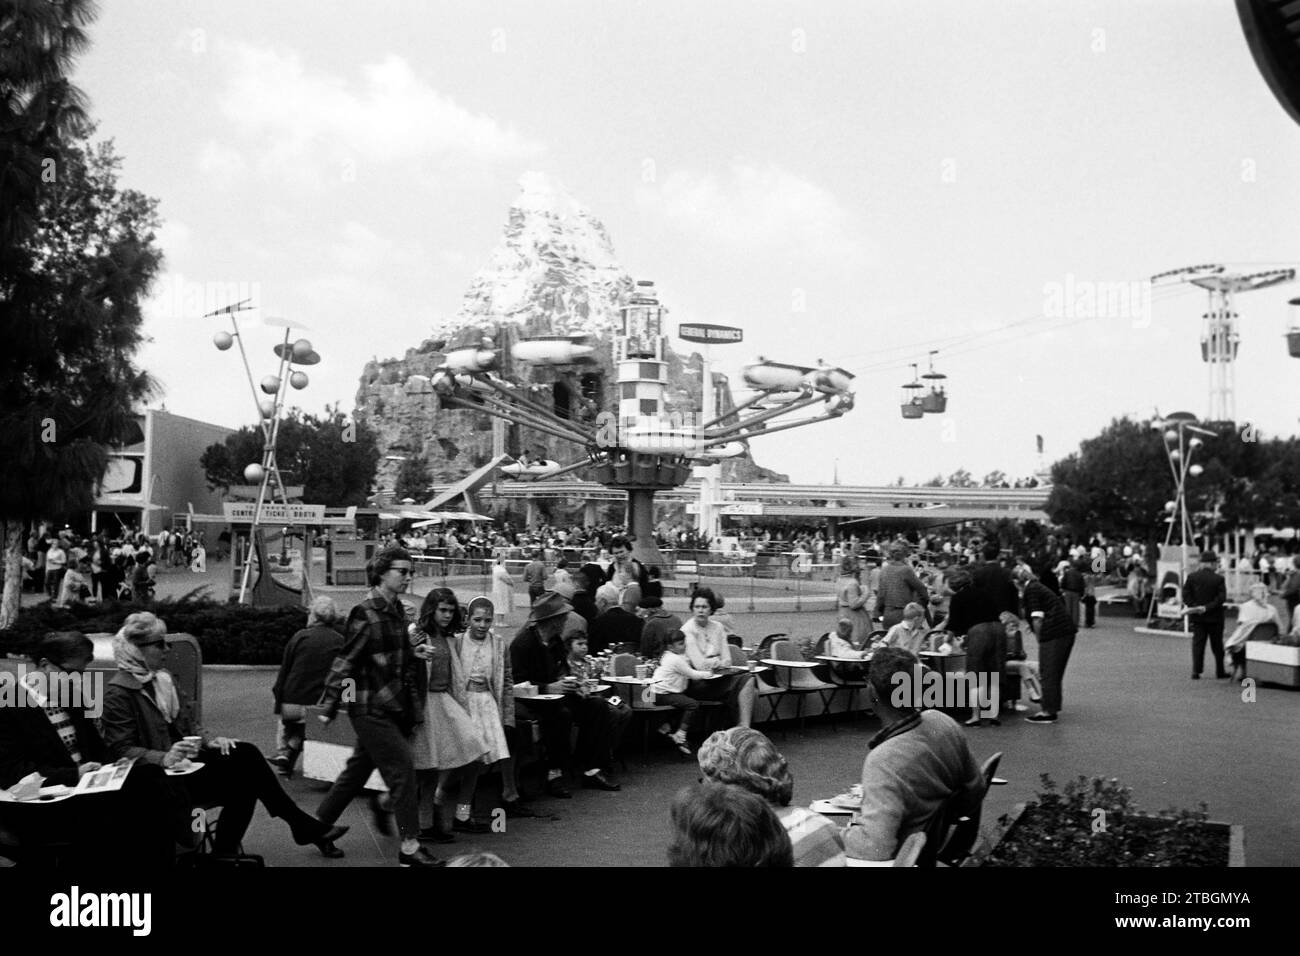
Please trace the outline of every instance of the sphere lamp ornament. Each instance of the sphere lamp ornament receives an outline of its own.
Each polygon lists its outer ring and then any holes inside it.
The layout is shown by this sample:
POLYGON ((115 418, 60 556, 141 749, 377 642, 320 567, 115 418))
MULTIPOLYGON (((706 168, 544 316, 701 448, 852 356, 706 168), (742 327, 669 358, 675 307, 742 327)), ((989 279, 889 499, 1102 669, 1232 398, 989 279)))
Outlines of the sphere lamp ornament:
POLYGON ((263 480, 265 473, 262 465, 257 463, 251 463, 245 467, 243 474, 246 481, 250 484, 258 484, 263 480))
POLYGON ((293 343, 292 348, 292 356, 295 361, 301 361, 307 359, 311 354, 313 350, 310 341, 304 338, 300 338, 293 343))
POLYGON ((293 388, 300 390, 305 388, 309 382, 309 378, 307 374, 301 371, 294 371, 290 376, 290 383, 293 388))
POLYGON ((258 405, 261 416, 266 419, 273 417, 275 410, 275 401, 269 398, 259 400, 258 405))
POLYGON ((1203 473, 1204 469, 1200 464, 1195 464, 1189 467, 1189 473, 1194 477, 1199 476, 1203 473))
POLYGON ((269 395, 273 395, 277 394, 280 388, 280 380, 277 376, 271 375, 267 375, 261 381, 260 386, 263 392, 269 395))
POLYGON ((223 331, 219 331, 213 335, 213 343, 218 350, 225 351, 231 348, 234 342, 233 336, 229 332, 223 331))
POLYGON ((1170 458, 1175 461, 1179 461, 1182 457, 1180 449, 1172 449, 1169 453, 1170 458))
POLYGON ((1178 438, 1178 432, 1173 429, 1169 429, 1164 432, 1164 437, 1166 441, 1172 443, 1177 442, 1178 438))
POLYGON ((1169 501, 1165 503, 1165 508, 1166 512, 1171 514, 1175 511, 1177 506, 1175 501, 1169 501))
POLYGON ((1203 443, 1202 439, 1194 437, 1190 440, 1189 444, 1191 448, 1196 449, 1202 447, 1203 443))

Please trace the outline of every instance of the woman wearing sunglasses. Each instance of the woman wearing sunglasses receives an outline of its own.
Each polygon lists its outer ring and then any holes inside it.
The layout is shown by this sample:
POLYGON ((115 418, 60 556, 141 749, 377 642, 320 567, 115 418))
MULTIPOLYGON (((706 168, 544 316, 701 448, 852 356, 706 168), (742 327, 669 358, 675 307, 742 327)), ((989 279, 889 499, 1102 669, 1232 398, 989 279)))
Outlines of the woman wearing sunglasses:
POLYGON ((166 668, 166 624, 149 611, 130 615, 112 641, 117 671, 105 689, 101 728, 111 756, 170 769, 190 759, 203 766, 197 772, 172 780, 183 785, 192 805, 219 804, 224 808, 213 844, 218 853, 236 854, 259 800, 271 816, 284 819, 298 845, 315 845, 325 857, 336 858, 344 855, 333 843, 349 828, 328 825, 303 811, 285 792, 267 760, 254 745, 207 733, 193 722, 192 707, 166 668))

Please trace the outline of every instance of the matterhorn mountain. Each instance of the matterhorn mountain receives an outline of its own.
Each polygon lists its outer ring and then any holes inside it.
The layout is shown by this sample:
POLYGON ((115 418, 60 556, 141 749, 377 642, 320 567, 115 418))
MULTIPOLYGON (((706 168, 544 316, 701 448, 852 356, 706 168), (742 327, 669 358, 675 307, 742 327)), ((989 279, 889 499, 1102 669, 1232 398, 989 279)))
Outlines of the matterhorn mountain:
MULTIPOLYGON (((480 412, 443 407, 426 382, 452 349, 487 344, 500 351, 502 376, 534 387, 537 396, 577 413, 616 408, 615 370, 612 359, 613 336, 621 327, 620 307, 630 298, 636 281, 619 263, 604 225, 562 187, 540 172, 527 172, 519 179, 520 191, 510 209, 501 242, 473 276, 456 315, 434 324, 431 336, 400 359, 370 361, 363 369, 355 416, 377 430, 381 456, 377 486, 391 490, 402 458, 425 457, 431 483, 452 482, 489 461, 493 452, 493 418, 480 412), (511 360, 511 350, 520 339, 561 334, 592 336, 597 346, 594 365, 540 368, 511 360)), ((584 450, 575 444, 511 424, 505 434, 505 453, 540 456, 567 464, 583 458, 584 450)), ((668 412, 700 408, 701 366, 697 353, 684 358, 668 350, 668 412)), ((726 480, 787 480, 743 457, 723 463, 726 480)), ((730 406, 730 392, 721 386, 719 410, 730 406)))

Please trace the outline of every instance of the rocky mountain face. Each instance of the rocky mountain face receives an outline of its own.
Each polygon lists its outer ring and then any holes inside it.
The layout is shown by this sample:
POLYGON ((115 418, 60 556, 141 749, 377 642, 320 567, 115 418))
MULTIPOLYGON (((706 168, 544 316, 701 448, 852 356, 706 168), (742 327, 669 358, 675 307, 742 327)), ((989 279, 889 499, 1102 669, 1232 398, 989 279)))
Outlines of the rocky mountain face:
MULTIPOLYGON (((567 192, 541 174, 528 172, 520 180, 521 192, 510 210, 502 241, 472 279, 457 315, 437 325, 428 339, 401 357, 368 362, 362 372, 354 415, 377 430, 381 455, 397 458, 426 457, 431 484, 454 481, 488 461, 493 453, 493 418, 480 412, 442 406, 436 393, 408 382, 411 376, 431 376, 449 350, 480 344, 486 337, 501 354, 501 376, 530 387, 534 399, 576 419, 618 407, 612 340, 620 325, 619 307, 631 297, 635 279, 618 265, 605 227, 567 192), (522 338, 567 334, 593 335, 597 345, 593 364, 558 368, 531 365, 511 360, 512 347, 522 338)), ((506 425, 503 450, 512 456, 527 453, 568 464, 584 457, 581 446, 522 426, 506 425)), ((695 352, 685 357, 669 349, 668 412, 700 409, 702 360, 695 352)), ((748 455, 723 462, 723 479, 730 481, 788 481, 787 477, 760 467, 748 455)), ((402 461, 385 459, 380 462, 377 486, 391 490, 402 461)), ((732 405, 729 387, 719 379, 719 411, 732 405)))

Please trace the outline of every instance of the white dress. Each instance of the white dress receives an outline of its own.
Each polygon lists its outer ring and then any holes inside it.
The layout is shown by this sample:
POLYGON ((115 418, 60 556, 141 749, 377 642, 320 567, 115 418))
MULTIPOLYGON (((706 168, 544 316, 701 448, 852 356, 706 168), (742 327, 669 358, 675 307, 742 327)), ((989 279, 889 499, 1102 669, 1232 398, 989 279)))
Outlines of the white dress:
MULTIPOLYGON (((461 642, 461 664, 468 680, 468 710, 470 718, 488 748, 484 762, 489 763, 508 758, 510 754, 500 716, 500 709, 490 687, 494 666, 493 640, 491 636, 480 642, 466 635, 461 642)), ((508 694, 511 689, 507 688, 503 691, 508 694)))
POLYGON ((504 565, 494 565, 492 572, 492 599, 497 620, 503 622, 512 609, 513 597, 513 581, 504 565))

